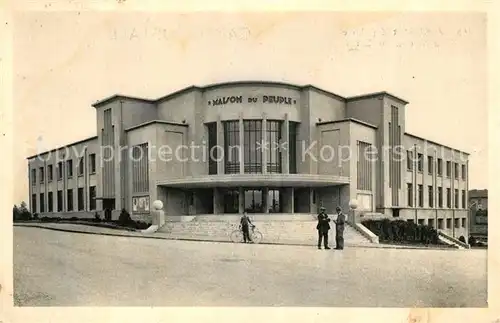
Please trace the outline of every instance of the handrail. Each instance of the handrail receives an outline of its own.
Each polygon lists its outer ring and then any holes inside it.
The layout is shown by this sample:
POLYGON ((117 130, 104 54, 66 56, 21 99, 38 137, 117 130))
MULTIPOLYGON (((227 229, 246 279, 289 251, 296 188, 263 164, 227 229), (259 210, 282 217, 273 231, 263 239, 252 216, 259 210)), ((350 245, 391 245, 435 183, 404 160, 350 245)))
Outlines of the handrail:
POLYGON ((466 249, 470 249, 470 245, 459 240, 455 238, 448 235, 441 231, 438 231, 438 234, 443 237, 460 246, 466 249))

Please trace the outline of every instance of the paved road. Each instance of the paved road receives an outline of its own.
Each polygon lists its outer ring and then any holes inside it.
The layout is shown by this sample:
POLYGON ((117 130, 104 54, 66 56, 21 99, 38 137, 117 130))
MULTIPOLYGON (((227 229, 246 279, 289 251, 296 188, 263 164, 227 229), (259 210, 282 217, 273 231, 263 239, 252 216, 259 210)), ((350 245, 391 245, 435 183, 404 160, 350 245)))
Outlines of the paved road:
POLYGON ((254 245, 176 241, 105 236, 60 232, 36 228, 14 227, 14 292, 16 305, 35 306, 292 306, 347 306, 434 307, 486 307, 487 255, 485 250, 454 251, 357 248, 346 249, 342 252, 320 250, 310 247, 254 245))

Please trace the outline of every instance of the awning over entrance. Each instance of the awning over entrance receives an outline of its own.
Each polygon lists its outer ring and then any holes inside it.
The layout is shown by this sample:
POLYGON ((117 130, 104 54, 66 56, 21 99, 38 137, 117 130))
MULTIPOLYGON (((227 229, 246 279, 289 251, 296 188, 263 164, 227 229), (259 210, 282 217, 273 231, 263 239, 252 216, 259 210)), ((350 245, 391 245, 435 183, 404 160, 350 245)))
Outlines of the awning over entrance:
POLYGON ((229 174, 227 175, 212 175, 196 177, 187 177, 179 179, 171 179, 164 181, 157 181, 157 185, 166 187, 189 188, 231 187, 295 187, 320 187, 349 184, 351 179, 346 176, 313 175, 307 174, 229 174))

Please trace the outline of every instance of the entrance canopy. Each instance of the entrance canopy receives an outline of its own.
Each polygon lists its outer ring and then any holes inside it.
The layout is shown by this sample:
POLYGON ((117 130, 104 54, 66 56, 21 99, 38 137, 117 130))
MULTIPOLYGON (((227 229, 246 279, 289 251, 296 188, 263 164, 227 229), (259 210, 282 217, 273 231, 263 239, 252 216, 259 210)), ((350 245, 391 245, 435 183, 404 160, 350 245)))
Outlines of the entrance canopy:
POLYGON ((320 187, 349 184, 351 179, 346 176, 313 175, 309 174, 228 174, 226 175, 213 175, 194 177, 187 177, 179 179, 171 179, 163 181, 157 181, 157 185, 166 187, 187 188, 233 187, 297 187, 320 187))

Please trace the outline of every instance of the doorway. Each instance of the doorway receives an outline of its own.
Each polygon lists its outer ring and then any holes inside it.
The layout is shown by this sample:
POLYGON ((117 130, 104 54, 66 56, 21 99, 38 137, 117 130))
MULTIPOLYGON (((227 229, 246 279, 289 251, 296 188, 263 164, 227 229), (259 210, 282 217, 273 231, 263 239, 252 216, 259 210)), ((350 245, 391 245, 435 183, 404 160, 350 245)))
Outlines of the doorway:
POLYGON ((113 198, 104 198, 103 201, 103 203, 104 217, 106 221, 111 221, 112 219, 112 210, 116 209, 115 208, 115 199, 113 198))

